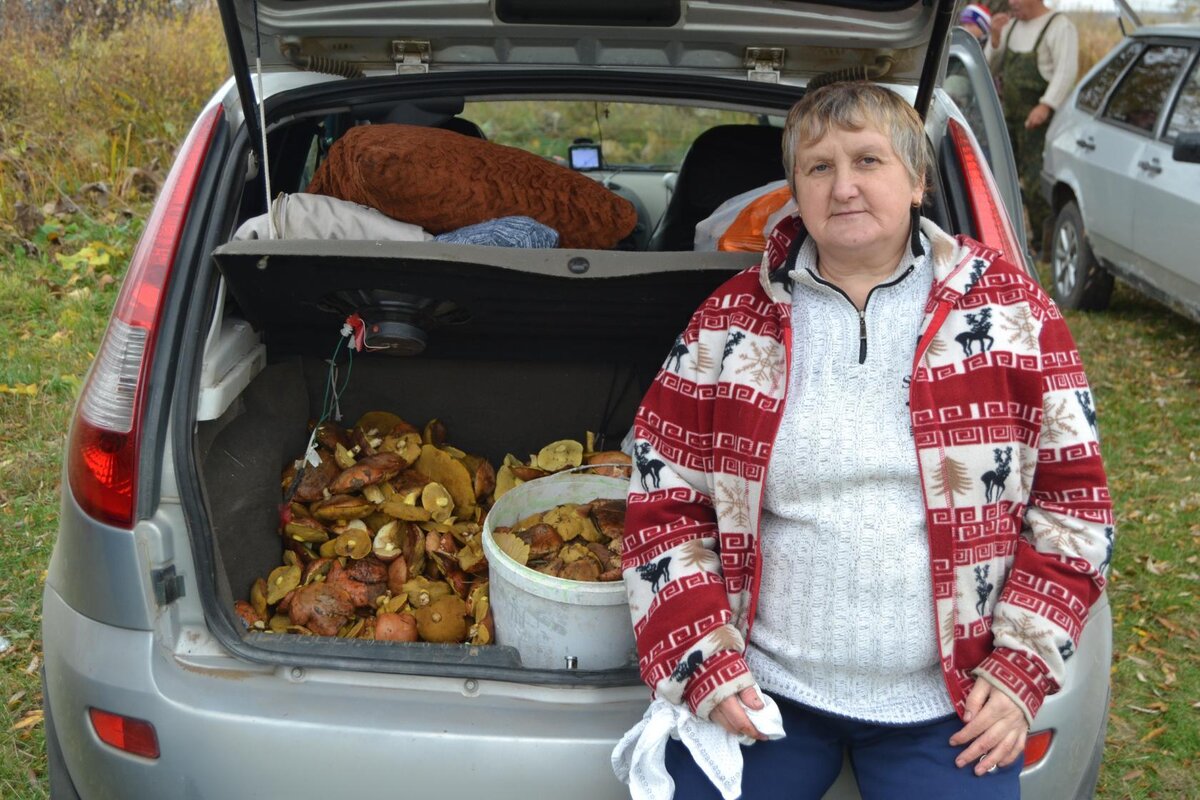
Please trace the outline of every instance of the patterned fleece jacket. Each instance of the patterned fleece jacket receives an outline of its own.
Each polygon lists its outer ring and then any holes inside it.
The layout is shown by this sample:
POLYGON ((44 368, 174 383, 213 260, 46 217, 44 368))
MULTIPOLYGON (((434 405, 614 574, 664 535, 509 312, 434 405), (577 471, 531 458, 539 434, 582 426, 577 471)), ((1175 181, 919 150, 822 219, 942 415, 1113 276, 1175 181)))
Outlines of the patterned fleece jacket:
MULTIPOLYGON (((991 249, 922 220, 921 227, 932 243, 933 281, 910 379, 909 405, 926 511, 935 615, 944 680, 960 717, 974 679, 980 676, 1019 704, 1030 724, 1047 694, 1057 691, 1091 606, 1102 592, 1114 537, 1112 508, 1099 448, 1094 407, 1079 355, 1058 309, 1034 281, 991 249)), ((791 217, 772 231, 761 265, 735 275, 708 298, 690 319, 636 413, 635 466, 628 501, 623 568, 643 679, 658 697, 689 707, 704 719, 720 701, 755 683, 742 656, 754 619, 761 574, 759 534, 764 478, 784 407, 792 347, 788 257, 804 234, 798 219, 791 217)))

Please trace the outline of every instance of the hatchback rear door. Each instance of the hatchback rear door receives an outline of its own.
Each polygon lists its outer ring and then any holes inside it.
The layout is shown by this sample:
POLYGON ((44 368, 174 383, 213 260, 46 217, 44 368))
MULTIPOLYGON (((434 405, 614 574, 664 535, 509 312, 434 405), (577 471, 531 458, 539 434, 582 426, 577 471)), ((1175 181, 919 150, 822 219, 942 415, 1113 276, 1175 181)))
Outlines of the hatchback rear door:
POLYGON ((417 0, 220 0, 222 13, 234 16, 225 31, 231 48, 244 49, 250 64, 259 57, 265 70, 295 70, 338 65, 365 71, 428 71, 484 67, 509 68, 600 66, 642 71, 743 74, 809 76, 847 68, 869 68, 887 73, 879 76, 891 83, 917 84, 939 13, 949 18, 949 4, 912 0, 744 0, 736 3, 693 0, 451 0, 435 3, 417 0))
POLYGON ((944 88, 959 107, 971 128, 991 169, 1019 242, 1025 241, 1019 183, 1014 160, 1001 105, 990 70, 979 45, 965 29, 955 27, 952 32, 944 88))

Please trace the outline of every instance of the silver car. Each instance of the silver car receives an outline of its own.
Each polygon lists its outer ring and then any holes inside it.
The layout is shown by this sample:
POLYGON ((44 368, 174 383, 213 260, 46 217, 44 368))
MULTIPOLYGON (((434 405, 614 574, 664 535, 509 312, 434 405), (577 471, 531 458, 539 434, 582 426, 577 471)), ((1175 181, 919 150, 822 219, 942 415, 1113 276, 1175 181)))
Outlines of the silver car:
POLYGON ((1053 120, 1047 133, 1043 169, 1043 188, 1056 215, 1050 256, 1054 297, 1062 307, 1093 310, 1107 308, 1115 276, 1188 317, 1200 321, 1200 266, 1196 220, 1200 218, 1200 25, 1161 25, 1140 28, 1124 39, 1086 75, 1053 120))
MULTIPOLYGON (((463 0, 451 3, 220 0, 235 78, 214 96, 184 143, 149 220, 78 405, 67 447, 59 534, 46 581, 43 610, 45 709, 52 795, 56 798, 317 798, 347 795, 595 799, 627 796, 609 764, 617 739, 640 719, 650 697, 634 667, 526 666, 511 646, 388 642, 248 630, 234 610, 255 581, 280 563, 280 473, 305 449, 309 421, 334 404, 347 419, 381 408, 418 421, 441 418, 455 442, 493 461, 589 430, 617 446, 643 392, 698 300, 757 254, 693 251, 695 225, 724 200, 782 174, 778 149, 744 145, 778 135, 785 113, 819 75, 867 76, 894 86, 923 114, 937 167, 926 213, 949 231, 974 235, 1022 262, 1017 183, 1008 142, 993 131, 986 158, 962 113, 938 85, 951 58, 991 120, 1001 118, 977 45, 949 48, 953 0, 779 2, 463 0), (301 193, 335 141, 351 128, 399 119, 522 145, 573 166, 635 204, 635 232, 611 249, 520 249, 372 238, 233 238, 247 220, 261 219, 275 193, 301 193), (742 143, 707 158, 691 132, 668 164, 642 159, 647 115, 655 115, 654 138, 670 140, 689 130, 734 128, 742 143), (330 353, 352 314, 363 320, 366 348, 347 371, 330 376, 330 353), (536 134, 508 131, 498 110, 516 102, 541 119, 536 134), (632 124, 619 119, 633 105, 643 110, 632 124), (568 125, 583 104, 587 126, 568 125)), ((1032 800, 1089 797, 1096 782, 1106 725, 1112 623, 1104 597, 1094 607, 1062 691, 1046 700, 1031 737, 1021 787, 1032 800)), ((849 768, 827 797, 858 797, 849 768)))

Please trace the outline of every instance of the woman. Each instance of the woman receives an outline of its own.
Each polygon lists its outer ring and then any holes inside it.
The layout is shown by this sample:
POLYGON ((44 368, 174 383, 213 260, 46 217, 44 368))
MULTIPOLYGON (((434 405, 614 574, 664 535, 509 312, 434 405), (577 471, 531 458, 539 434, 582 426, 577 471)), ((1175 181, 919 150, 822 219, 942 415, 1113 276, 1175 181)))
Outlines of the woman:
MULTIPOLYGON (((835 779, 848 749, 864 798, 1016 798, 1025 735, 1045 695, 1057 690, 1089 608, 1103 588, 1113 520, 1087 383, 1067 328, 1051 301, 1024 272, 975 240, 949 236, 919 214, 932 166, 922 123, 910 105, 888 89, 866 83, 837 83, 811 91, 790 111, 784 134, 784 164, 800 213, 773 231, 760 266, 736 275, 703 303, 680 338, 688 355, 667 360, 639 409, 624 550, 625 574, 643 678, 656 694, 736 733, 762 739, 745 712, 760 708, 759 687, 780 704, 786 737, 744 749, 743 798, 818 798, 835 779)), ((680 798, 718 796, 676 740, 665 757, 680 798)))

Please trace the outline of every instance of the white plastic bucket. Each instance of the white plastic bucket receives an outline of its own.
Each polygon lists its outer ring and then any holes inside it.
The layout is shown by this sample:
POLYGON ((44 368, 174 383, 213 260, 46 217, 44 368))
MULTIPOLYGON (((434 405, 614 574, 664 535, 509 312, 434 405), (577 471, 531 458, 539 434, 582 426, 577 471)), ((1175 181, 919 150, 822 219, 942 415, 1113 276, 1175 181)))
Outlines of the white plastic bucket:
POLYGON ((548 576, 520 564, 502 552, 493 540, 493 528, 512 525, 524 518, 565 503, 585 503, 596 498, 625 499, 628 487, 627 480, 587 474, 567 474, 540 478, 515 487, 503 495, 487 515, 483 529, 483 547, 490 566, 489 602, 494 618, 497 644, 515 647, 525 667, 547 669, 605 670, 636 664, 636 650, 624 582, 580 582, 548 576))

